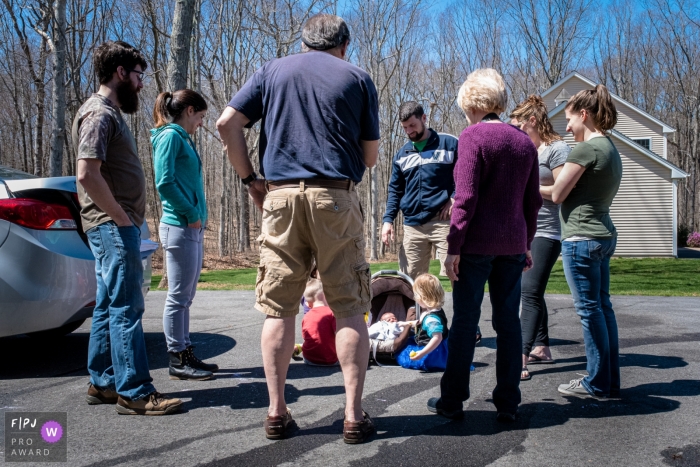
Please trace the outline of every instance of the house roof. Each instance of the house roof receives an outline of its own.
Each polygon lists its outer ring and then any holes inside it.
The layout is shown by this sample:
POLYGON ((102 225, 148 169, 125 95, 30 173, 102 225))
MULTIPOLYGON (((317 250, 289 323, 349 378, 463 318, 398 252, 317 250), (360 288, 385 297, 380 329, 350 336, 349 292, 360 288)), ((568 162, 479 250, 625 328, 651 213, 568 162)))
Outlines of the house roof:
MULTIPOLYGON (((623 99, 614 93, 610 92, 613 99, 623 105, 662 126, 662 133, 671 133, 677 130, 644 111, 638 107, 623 99)), ((544 91, 541 95, 543 97, 547 96, 553 89, 575 76, 595 88, 596 83, 577 72, 574 71, 551 86, 548 90, 544 91)))
MULTIPOLYGON (((640 145, 618 131, 614 129, 610 132, 612 136, 636 150, 642 154, 650 158, 669 169, 672 172, 671 179, 684 179, 690 175, 681 169, 674 164, 656 154, 640 145)), ((564 102, 548 113, 550 119, 554 116, 562 111, 566 107, 566 102, 564 102)))

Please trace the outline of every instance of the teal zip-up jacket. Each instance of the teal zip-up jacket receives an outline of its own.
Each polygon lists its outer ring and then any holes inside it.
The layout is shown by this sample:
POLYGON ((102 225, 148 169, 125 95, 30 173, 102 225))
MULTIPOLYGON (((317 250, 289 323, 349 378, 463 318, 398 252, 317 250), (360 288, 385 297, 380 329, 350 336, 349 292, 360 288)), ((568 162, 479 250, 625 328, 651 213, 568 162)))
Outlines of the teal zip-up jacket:
POLYGON ((162 223, 183 227, 200 220, 204 226, 207 219, 207 210, 202 177, 202 164, 193 141, 184 129, 176 124, 170 123, 158 128, 151 129, 151 141, 153 148, 155 183, 163 208, 162 223))

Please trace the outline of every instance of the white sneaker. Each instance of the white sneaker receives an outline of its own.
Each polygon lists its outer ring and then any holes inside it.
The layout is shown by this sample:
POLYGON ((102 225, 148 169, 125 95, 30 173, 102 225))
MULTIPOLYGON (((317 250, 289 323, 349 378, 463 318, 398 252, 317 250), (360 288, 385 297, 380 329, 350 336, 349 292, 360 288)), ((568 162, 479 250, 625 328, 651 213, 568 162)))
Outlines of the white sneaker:
POLYGON ((563 384, 559 385, 558 390, 562 394, 581 397, 589 397, 593 398, 598 399, 598 397, 591 393, 581 384, 582 378, 580 379, 571 380, 568 384, 563 384))

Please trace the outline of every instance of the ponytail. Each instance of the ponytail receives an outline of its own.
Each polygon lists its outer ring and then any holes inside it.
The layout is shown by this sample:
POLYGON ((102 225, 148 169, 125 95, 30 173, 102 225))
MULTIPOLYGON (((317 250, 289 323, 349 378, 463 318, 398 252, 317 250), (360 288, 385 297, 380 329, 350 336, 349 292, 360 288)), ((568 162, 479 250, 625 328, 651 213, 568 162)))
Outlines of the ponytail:
POLYGON ((591 117, 596 128, 605 132, 614 128, 617 122, 617 111, 611 96, 605 85, 599 84, 592 90, 583 90, 574 95, 568 102, 566 109, 570 111, 577 112, 581 110, 586 110, 591 117))
POLYGON ((608 131, 614 128, 617 122, 617 112, 611 96, 607 89, 604 85, 598 84, 595 89, 598 102, 598 110, 595 116, 595 120, 603 131, 608 131))
POLYGON ((182 89, 174 92, 164 92, 158 95, 153 112, 153 117, 155 121, 155 127, 158 128, 168 123, 170 118, 175 122, 189 106, 193 107, 195 112, 207 110, 208 106, 204 98, 196 92, 188 89, 182 89))
POLYGON ((168 108, 168 101, 172 100, 172 96, 173 96, 171 92, 163 92, 158 95, 155 104, 153 111, 153 116, 155 123, 155 127, 158 128, 168 123, 168 117, 169 113, 168 108))

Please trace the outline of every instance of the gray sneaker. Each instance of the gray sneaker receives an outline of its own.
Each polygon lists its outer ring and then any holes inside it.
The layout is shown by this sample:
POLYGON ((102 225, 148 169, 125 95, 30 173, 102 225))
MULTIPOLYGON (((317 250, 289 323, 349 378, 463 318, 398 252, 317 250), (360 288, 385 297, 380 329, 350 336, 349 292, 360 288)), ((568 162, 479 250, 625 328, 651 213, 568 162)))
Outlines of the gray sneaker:
POLYGON ((563 384, 559 385, 558 390, 562 394, 581 397, 599 398, 586 390, 584 386, 581 385, 582 378, 579 379, 572 380, 567 384, 563 384))

